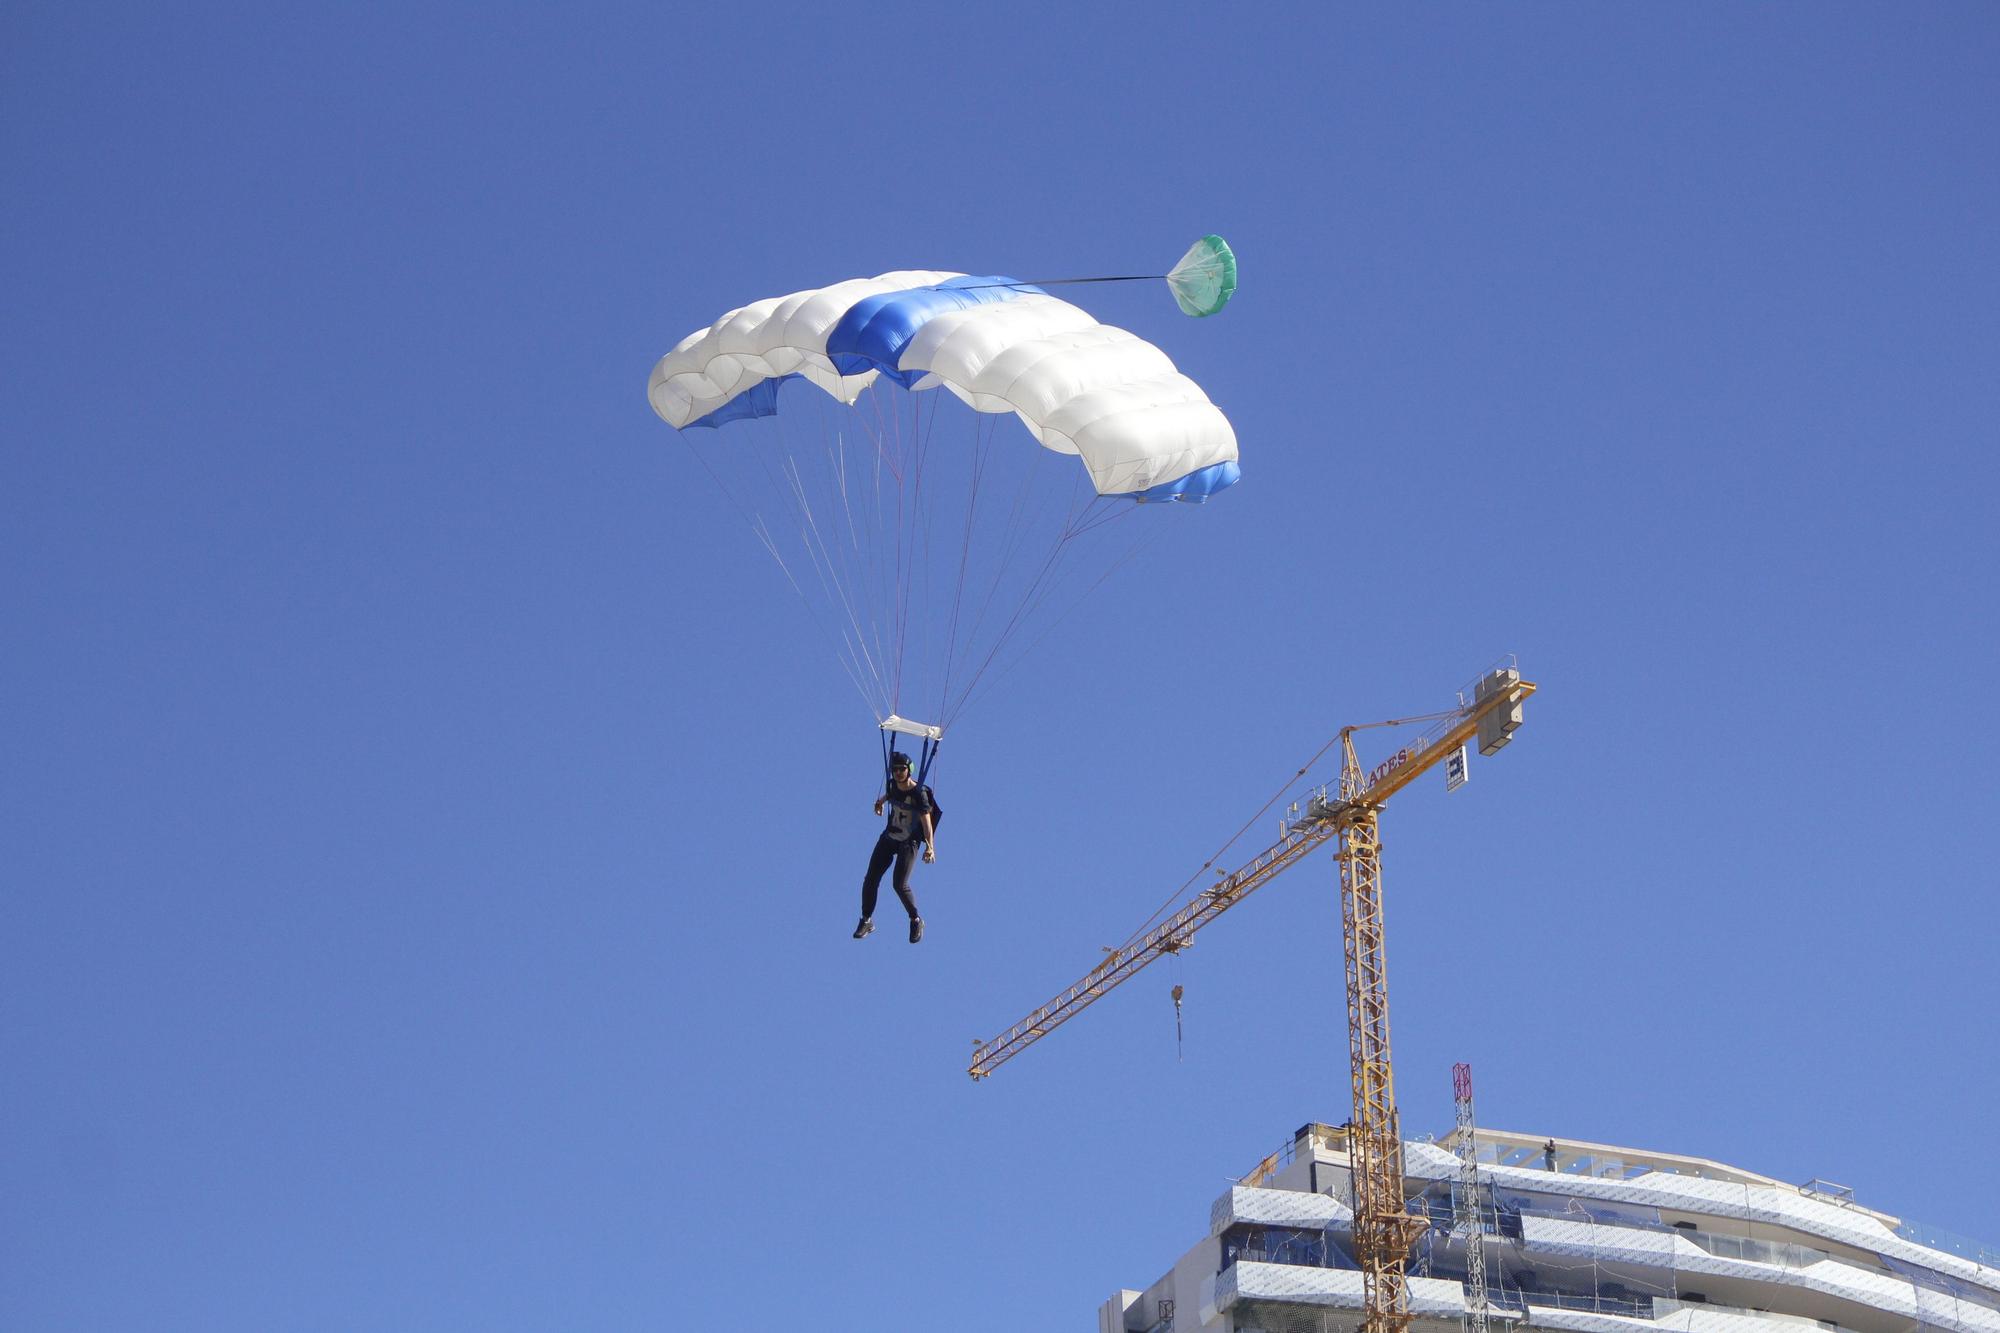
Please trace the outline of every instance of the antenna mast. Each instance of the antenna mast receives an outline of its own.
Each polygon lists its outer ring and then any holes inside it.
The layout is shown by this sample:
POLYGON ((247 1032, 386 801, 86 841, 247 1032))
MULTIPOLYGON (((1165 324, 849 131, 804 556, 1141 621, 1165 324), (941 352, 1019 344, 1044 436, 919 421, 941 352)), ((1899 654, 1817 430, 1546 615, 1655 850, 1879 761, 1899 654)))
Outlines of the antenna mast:
POLYGON ((1467 1301, 1469 1333, 1487 1333, 1488 1313, 1488 1293, 1484 1270, 1484 1225, 1480 1202, 1473 1095, 1470 1065, 1463 1063, 1454 1064, 1453 1075, 1457 1125, 1457 1150, 1460 1161, 1460 1177, 1454 1196, 1454 1228, 1465 1236, 1467 1261, 1467 1301))

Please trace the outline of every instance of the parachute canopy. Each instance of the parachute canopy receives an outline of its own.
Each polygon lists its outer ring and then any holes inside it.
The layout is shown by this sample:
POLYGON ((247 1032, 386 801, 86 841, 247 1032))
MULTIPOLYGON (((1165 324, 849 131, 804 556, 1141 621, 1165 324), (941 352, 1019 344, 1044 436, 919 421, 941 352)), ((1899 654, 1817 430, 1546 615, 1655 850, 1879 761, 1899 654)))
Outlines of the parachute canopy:
POLYGON ((1237 288, 1237 268, 1234 253, 1220 236, 1210 234, 1195 242, 1166 276, 1166 280, 1180 309, 1189 316, 1204 317, 1218 312, 1228 303, 1237 288))
MULTIPOLYGON (((746 304, 684 339, 652 368, 648 400, 744 518, 824 634, 883 730, 920 740, 926 763, 962 709, 1005 674, 1094 589, 1239 477, 1235 431, 1204 392, 1152 344, 1048 294, 1045 285, 1146 279, 1048 279, 1045 283, 909 269, 746 304)), ((1184 260, 1173 290, 1185 309, 1213 311, 1233 288, 1233 261, 1219 241, 1184 260)), ((1136 580, 1127 594, 1174 604, 1174 592, 1136 580)))
MULTIPOLYGON (((796 377, 851 405, 879 376, 913 392, 943 387, 979 413, 1013 413, 1045 449, 1080 457, 1096 494, 1145 501, 1202 501, 1239 478, 1234 430, 1206 394, 1157 347, 1033 286, 1007 278, 932 271, 899 271, 755 302, 688 336, 654 366, 648 396, 658 416, 679 429, 707 427, 780 413, 779 385, 796 377)), ((1175 298, 1189 314, 1213 313, 1234 289, 1234 259, 1217 237, 1198 242, 1176 269, 1175 298)))

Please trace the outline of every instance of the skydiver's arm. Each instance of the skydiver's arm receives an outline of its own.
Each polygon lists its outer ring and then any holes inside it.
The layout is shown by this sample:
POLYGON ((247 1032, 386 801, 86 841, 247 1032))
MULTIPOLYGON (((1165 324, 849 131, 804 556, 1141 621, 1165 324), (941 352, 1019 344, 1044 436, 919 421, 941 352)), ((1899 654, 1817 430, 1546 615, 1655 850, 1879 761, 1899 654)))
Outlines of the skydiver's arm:
POLYGON ((874 814, 878 816, 882 815, 884 810, 884 806, 887 799, 887 792, 877 796, 874 802, 874 814))
POLYGON ((924 862, 934 862, 936 858, 933 817, 927 808, 923 816, 925 841, 924 862))

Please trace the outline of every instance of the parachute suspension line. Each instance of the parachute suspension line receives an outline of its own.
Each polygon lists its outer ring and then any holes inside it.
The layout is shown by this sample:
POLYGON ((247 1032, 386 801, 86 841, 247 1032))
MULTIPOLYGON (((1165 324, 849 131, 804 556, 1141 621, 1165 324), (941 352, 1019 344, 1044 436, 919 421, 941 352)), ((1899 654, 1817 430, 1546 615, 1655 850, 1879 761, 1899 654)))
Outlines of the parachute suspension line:
MULTIPOLYGON (((855 401, 850 417, 870 446, 860 464, 865 470, 866 496, 868 527, 851 522, 851 543, 860 561, 851 573, 852 598, 866 614, 873 660, 879 664, 877 673, 881 683, 880 702, 875 705, 878 721, 893 712, 901 647, 895 639, 895 572, 888 563, 892 550, 885 539, 884 474, 901 492, 903 467, 894 449, 898 439, 893 416, 885 417, 877 387, 873 384, 862 394, 868 402, 855 401)), ((842 486, 849 515, 854 511, 846 468, 854 465, 851 461, 843 467, 842 486)), ((839 431, 841 459, 850 459, 844 428, 839 431)))
POLYGON ((842 429, 832 429, 832 446, 829 452, 837 484, 844 518, 847 525, 848 549, 858 550, 857 530, 854 522, 847 473, 846 446, 846 432, 842 429))
MULTIPOLYGON (((1053 621, 1043 626, 1032 642, 1011 651, 1017 626, 1035 618, 1060 589, 1059 575, 1071 540, 1117 520, 1137 507, 1131 501, 1100 496, 1092 489, 1085 496, 1082 476, 1072 476, 1061 529, 1034 580, 1022 594, 1005 626, 994 636, 991 649, 955 703, 943 712, 943 725, 948 725, 987 687, 1001 679, 1030 654, 1063 619, 1151 540, 1136 543, 1089 584, 1053 621), (994 667, 1004 653, 1008 659, 994 667)), ((1004 558, 998 563, 1004 570, 1018 552, 1029 527, 1021 515, 1031 489, 1025 479, 1010 516, 1004 558)), ((981 607, 980 625, 998 590, 997 577, 981 607)), ((967 645, 977 638, 979 625, 975 625, 967 645)))
MULTIPOLYGON (((859 565, 863 550, 860 540, 860 530, 854 518, 848 473, 847 433, 844 426, 835 426, 824 415, 820 419, 823 446, 832 474, 832 487, 839 499, 837 517, 845 521, 844 540, 832 543, 839 557, 835 578, 846 594, 852 611, 866 617, 865 633, 858 625, 857 634, 861 641, 861 654, 867 658, 878 683, 878 702, 876 706, 878 721, 885 715, 886 697, 879 685, 880 673, 873 669, 873 663, 883 657, 879 616, 875 616, 867 596, 869 583, 859 565)), ((829 522, 837 516, 829 503, 829 522)))
POLYGON ((904 629, 901 612, 906 590, 905 563, 905 538, 907 486, 899 404, 893 401, 889 405, 890 436, 897 454, 890 470, 896 482, 895 528, 895 560, 888 601, 890 643, 893 651, 893 665, 890 707, 892 713, 899 710, 905 651, 904 629))
POLYGON ((1137 501, 1111 500, 1098 495, 1078 516, 1079 520, 1066 535, 1070 537, 1081 536, 1105 526, 1133 512, 1138 506, 1137 501))
MULTIPOLYGON (((844 557, 845 542, 829 541, 822 530, 819 513, 801 467, 801 459, 807 456, 803 447, 795 447, 791 433, 779 431, 784 449, 782 471, 789 486, 789 494, 802 522, 801 541, 815 565, 821 587, 830 604, 837 604, 848 620, 839 637, 857 664, 875 682, 874 694, 863 694, 879 717, 883 715, 886 693, 880 663, 879 635, 872 632, 874 621, 865 602, 857 604, 855 585, 844 557)), ((822 417, 821 433, 823 444, 828 428, 822 417)), ((829 501, 828 523, 834 518, 829 501)), ((829 483, 827 490, 838 490, 837 484, 829 483)), ((837 456, 829 449, 829 459, 837 456)))
POLYGON ((707 458, 684 431, 677 431, 690 453, 711 478, 757 539, 770 555, 822 633, 843 644, 834 655, 867 705, 876 710, 881 694, 879 674, 864 654, 855 654, 845 635, 832 634, 774 539, 763 516, 750 507, 724 480, 707 458), (863 666, 878 684, 872 694, 863 678, 863 666))
MULTIPOLYGON (((1000 680, 1026 659, 1080 606, 1100 587, 1160 537, 1162 531, 1156 531, 1138 540, 1115 560, 1052 619, 1045 623, 1039 633, 989 676, 983 684, 986 688, 1000 680)), ((969 690, 959 703, 960 711, 970 706, 975 694, 969 690)))
MULTIPOLYGON (((1010 568, 1024 541, 1028 528, 1022 516, 1031 487, 1025 475, 1022 488, 1011 511, 1001 556, 995 563, 995 572, 988 587, 972 632, 968 637, 968 648, 977 641, 1000 590, 1004 571, 1010 568)), ((941 720, 942 725, 950 725, 977 691, 984 674, 1009 637, 1021 613, 1021 608, 1033 594, 1035 584, 1046 574, 1049 561, 1053 560, 1060 548, 1059 544, 1049 552, 1043 566, 1015 606, 1014 613, 993 637, 990 649, 974 670, 959 699, 941 720)))
MULTIPOLYGON (((1107 501, 1093 490, 1079 510, 1076 497, 1082 488, 1081 480, 1073 478, 1065 521, 1043 569, 1025 594, 1013 617, 997 638, 989 662, 998 655, 1010 640, 1017 623, 1033 619, 1057 590, 1057 576, 1070 542, 1082 533, 1112 521, 1130 511, 1131 505, 1122 502, 1107 501), (1104 513, 1097 521, 1080 525, 1079 518, 1102 506, 1104 513)), ((1008 663, 1003 673, 1027 654, 1025 650, 1008 663)), ((1107 570, 1091 587, 1098 586, 1111 571, 1107 570)), ((1037 641, 1048 634, 1046 628, 1037 641)))
POLYGON ((871 675, 880 683, 880 675, 866 655, 864 631, 847 590, 834 569, 795 458, 787 455, 783 468, 792 486, 792 494, 803 522, 801 538, 818 574, 821 586, 830 600, 839 604, 852 631, 851 639, 846 628, 842 629, 842 641, 850 644, 857 657, 866 662, 871 675))
MULTIPOLYGON (((868 490, 869 525, 857 535, 867 556, 858 579, 859 597, 870 609, 874 648, 887 678, 894 670, 893 622, 889 614, 893 574, 887 567, 885 515, 883 489, 893 481, 897 485, 895 468, 887 454, 879 400, 871 386, 867 411, 857 411, 852 415, 868 445, 866 481, 868 490)), ((883 714, 893 712, 892 688, 885 684, 883 696, 883 714)))
POLYGON ((1054 631, 1038 619, 1060 600, 1062 619, 1142 549, 1136 545, 1091 579, 1072 602, 1068 545, 1127 514, 1132 503, 1096 496, 1081 473, 1069 473, 1067 489, 1046 486, 1054 457, 1026 449, 1004 492, 996 489, 997 468, 1017 461, 999 442, 1005 414, 969 413, 967 450, 934 435, 943 425, 944 395, 892 394, 885 403, 877 386, 869 386, 875 400, 852 411, 745 423, 778 446, 742 451, 768 489, 760 507, 789 506, 799 550, 790 552, 766 517, 751 510, 702 450, 689 448, 740 514, 834 647, 843 670, 879 720, 898 711, 913 684, 913 661, 943 662, 942 673, 925 672, 924 695, 936 699, 939 725, 948 725, 1054 631), (937 451, 949 443, 956 466, 966 465, 963 507, 941 500, 937 451), (1042 529, 1052 529, 1051 544, 1034 564, 1024 561, 1042 529), (864 529, 871 513, 887 518, 894 486, 895 541, 879 521, 864 529), (954 555, 939 549, 939 536, 960 538, 954 555), (1017 633, 1035 621, 1034 643, 1023 645, 1017 633), (813 565, 811 580, 797 566, 801 554, 813 565), (948 529, 962 511, 963 528, 954 535, 948 529), (859 426, 869 444, 847 433, 859 426))
POLYGON ((872 435, 876 443, 878 456, 889 469, 900 485, 902 478, 899 456, 892 458, 889 453, 890 443, 900 443, 892 427, 898 424, 898 418, 893 401, 886 422, 882 408, 884 393, 878 381, 869 386, 867 392, 876 423, 872 435))
MULTIPOLYGON (((911 561, 905 585, 901 639, 906 652, 911 641, 912 609, 916 628, 915 642, 921 644, 930 637, 930 573, 933 557, 933 516, 926 501, 926 467, 933 444, 936 419, 936 394, 909 394, 911 427, 910 501, 911 511, 911 561)), ((896 706, 901 707, 900 688, 896 706)))
MULTIPOLYGON (((733 491, 684 431, 676 430, 677 434, 687 446, 690 452, 771 556, 803 605, 824 634, 827 628, 772 536, 764 519, 733 491)), ((836 657, 863 699, 872 708, 876 707, 876 695, 871 695, 855 663, 847 653, 836 651, 836 657)))
MULTIPOLYGON (((936 443, 939 396, 934 393, 909 395, 910 413, 909 483, 910 487, 910 559, 902 589, 903 601, 899 638, 906 654, 912 643, 923 645, 933 639, 932 572, 936 558, 935 514, 926 494, 936 489, 928 464, 936 443)), ((897 705, 900 711, 904 691, 899 687, 897 705)), ((919 663, 928 656, 927 650, 918 650, 919 663)))
POLYGON ((863 431, 871 446, 870 467, 870 497, 873 513, 869 530, 867 584, 865 590, 869 605, 879 612, 874 621, 878 654, 886 664, 890 660, 889 645, 885 637, 890 627, 886 611, 891 604, 892 576, 886 564, 883 493, 885 471, 894 476, 894 470, 885 454, 885 434, 877 391, 872 384, 867 392, 874 425, 868 425, 868 417, 859 415, 863 431))
POLYGON ((989 455, 992 435, 983 418, 975 421, 970 476, 960 554, 945 642, 945 655, 937 714, 942 719, 948 710, 951 697, 951 680, 957 652, 960 617, 977 513, 977 503, 989 455))
MULTIPOLYGON (((1164 529, 1156 526, 1154 531, 1136 540, 1102 570, 1080 594, 1051 621, 1031 645, 1003 670, 1009 670, 1095 591, 1163 534, 1164 529)), ((1073 526, 1065 541, 1097 531, 1137 512, 1137 502, 1094 496, 1083 511, 1083 521, 1073 526)))
MULTIPOLYGON (((1119 502, 1108 502, 1093 489, 1079 508, 1078 497, 1083 488, 1081 479, 1073 476, 1063 527, 1057 538, 1051 562, 1051 575, 1066 554, 1069 543, 1090 528, 1109 522, 1129 511, 1129 507, 1119 502), (1101 505, 1104 515, 1099 522, 1086 524, 1080 521, 1099 510, 1101 505)), ((1052 580, 1020 613, 1023 619, 1033 617, 1056 589, 1052 580)))
POLYGON ((1021 482, 1001 528, 1001 535, 992 568, 992 573, 972 627, 965 638, 969 647, 978 641, 1001 588, 1006 571, 1011 568, 1026 538, 1028 525, 1025 517, 1033 491, 1033 465, 1022 469, 1021 482))
POLYGON ((876 424, 877 451, 894 482, 894 541, 884 573, 880 599, 887 636, 886 655, 890 664, 889 711, 900 712, 908 660, 911 589, 918 563, 917 528, 921 515, 920 496, 922 451, 921 403, 911 400, 907 427, 903 407, 904 395, 888 395, 877 382, 870 389, 876 424))
MULTIPOLYGON (((1045 466, 1053 460, 1038 456, 1021 473, 1020 483, 1002 526, 997 558, 993 561, 993 575, 987 587, 972 628, 965 637, 968 648, 982 640, 982 633, 999 597, 1006 573, 1019 558, 1041 511, 1054 503, 1050 496, 1038 492, 1034 476, 1035 464, 1045 466)), ((993 637, 988 661, 1005 646, 1012 632, 1010 625, 993 637)), ((966 686, 952 712, 963 711, 979 682, 976 675, 973 683, 966 686)), ((1028 600, 1033 591, 1032 586, 1016 603, 1016 620, 1020 619, 1020 606, 1028 600)), ((1072 478, 1072 492, 1076 484, 1072 478)))
POLYGON ((899 711, 903 701, 905 677, 901 667, 906 664, 912 639, 911 631, 913 607, 918 627, 916 642, 921 643, 928 567, 928 540, 924 477, 928 440, 924 411, 927 404, 919 395, 908 395, 909 419, 906 453, 909 521, 907 559, 899 585, 900 605, 897 639, 900 654, 896 706, 899 711))
MULTIPOLYGON (((965 555, 954 591, 952 676, 956 678, 960 649, 967 658, 974 652, 998 592, 1005 563, 999 564, 981 596, 970 627, 961 632, 963 606, 969 585, 976 586, 980 580, 969 559, 974 543, 974 522, 983 515, 990 529, 996 516, 984 497, 991 489, 986 482, 1004 446, 999 441, 1000 419, 986 418, 977 444, 976 467, 968 500, 968 522, 965 537, 965 555)), ((1008 555, 1020 546, 1022 526, 1020 519, 1036 458, 1022 468, 1022 486, 999 516, 999 550, 1008 555)), ((948 687, 941 702, 940 717, 960 712, 971 689, 962 687, 955 696, 948 687)))
POLYGON ((800 536, 802 544, 813 564, 822 588, 831 600, 839 602, 858 641, 860 634, 859 622, 854 609, 845 596, 830 556, 795 456, 787 455, 780 469, 787 480, 800 523, 800 536))
MULTIPOLYGON (((750 523, 753 533, 771 555, 795 593, 806 606, 809 613, 818 622, 819 616, 770 536, 762 516, 753 516, 750 523)), ((868 692, 845 652, 836 655, 863 698, 873 706, 868 692)))
MULTIPOLYGON (((854 519, 848 474, 848 455, 845 429, 823 424, 822 431, 827 438, 826 448, 840 502, 839 515, 846 523, 845 541, 835 544, 840 556, 839 580, 860 611, 867 612, 871 609, 865 595, 869 586, 863 570, 859 568, 862 552, 858 527, 854 519)), ((872 646, 875 659, 882 656, 879 619, 870 613, 863 648, 872 646)), ((883 715, 878 707, 878 722, 883 715)))
MULTIPOLYGON (((1058 565, 1070 538, 1066 526, 1064 534, 1059 537, 1040 566, 1023 597, 999 632, 992 647, 981 662, 967 686, 967 697, 973 691, 1031 605, 1038 605, 1037 595, 1058 565)), ((943 720, 940 725, 950 725, 950 720, 943 720)))
MULTIPOLYGON (((1004 643, 1012 634, 1016 623, 1033 617, 1054 591, 1056 577, 1068 552, 1068 545, 1076 534, 1077 493, 1082 487, 1081 480, 1073 476, 1061 528, 1056 537, 1044 566, 1023 596, 1022 602, 1000 636, 1000 643, 1004 643)), ((1085 501, 1084 509, 1088 509, 1092 501, 1085 501)))
MULTIPOLYGON (((822 529, 821 518, 808 487, 805 469, 814 460, 801 441, 799 447, 787 449, 782 471, 790 484, 794 503, 803 521, 801 538, 819 570, 821 585, 830 598, 839 602, 848 622, 842 633, 857 647, 866 641, 860 615, 849 597, 843 597, 849 586, 842 574, 843 562, 840 557, 843 546, 835 532, 831 541, 822 529)), ((830 529, 836 519, 829 504, 824 524, 830 529)))
MULTIPOLYGON (((900 609, 897 637, 903 665, 907 666, 911 644, 923 642, 922 625, 928 566, 924 475, 928 440, 924 417, 925 400, 911 393, 908 398, 908 431, 906 442, 909 523, 906 565, 899 585, 900 609), (918 633, 912 637, 913 611, 918 633)), ((896 706, 901 709, 907 676, 899 670, 896 706)))

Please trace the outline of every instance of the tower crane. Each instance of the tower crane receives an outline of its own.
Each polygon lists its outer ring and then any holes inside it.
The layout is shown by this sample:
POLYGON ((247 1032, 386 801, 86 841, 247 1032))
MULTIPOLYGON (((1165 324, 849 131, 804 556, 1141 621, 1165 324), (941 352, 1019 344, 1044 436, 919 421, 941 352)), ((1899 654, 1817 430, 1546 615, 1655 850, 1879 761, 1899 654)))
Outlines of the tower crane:
POLYGON ((1455 706, 1440 713, 1344 727, 1320 754, 1338 744, 1342 752, 1337 786, 1318 788, 1295 817, 1284 820, 1278 841, 1191 898, 1166 920, 1110 951, 1089 973, 991 1040, 977 1042, 968 1073, 979 1081, 1156 960, 1187 948, 1199 930, 1327 842, 1336 840, 1344 942, 1353 1115, 1348 1141, 1355 1196, 1354 1251, 1364 1276, 1364 1333, 1405 1333, 1411 1321, 1405 1277, 1406 1256, 1427 1225, 1409 1211, 1403 1194, 1404 1164, 1391 1061, 1381 887, 1379 814, 1389 798, 1441 762, 1448 762, 1448 786, 1464 781, 1465 746, 1476 739, 1481 754, 1493 754, 1506 745, 1522 721, 1523 703, 1537 688, 1510 665, 1490 669, 1459 695, 1455 706), (1415 741, 1364 773, 1352 739, 1358 730, 1432 723, 1415 741))

